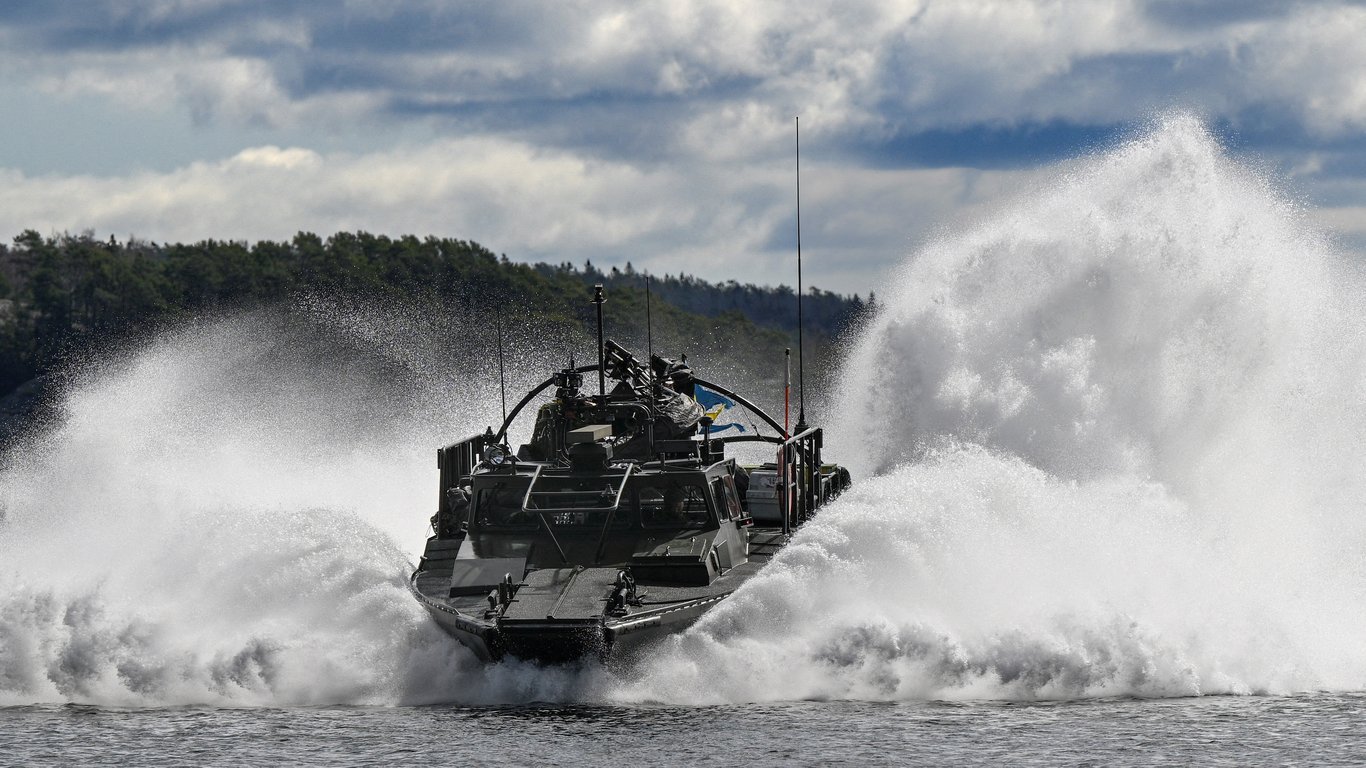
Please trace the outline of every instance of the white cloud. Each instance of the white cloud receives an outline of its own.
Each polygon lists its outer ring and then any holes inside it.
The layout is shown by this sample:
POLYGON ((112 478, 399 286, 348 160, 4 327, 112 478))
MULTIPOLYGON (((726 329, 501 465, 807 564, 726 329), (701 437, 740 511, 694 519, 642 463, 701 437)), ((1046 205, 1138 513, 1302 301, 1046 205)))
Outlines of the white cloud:
POLYGON ((1032 121, 1128 122, 1174 104, 1196 104, 1210 115, 1237 120, 1245 109, 1275 108, 1327 135, 1353 131, 1366 120, 1366 88, 1360 75, 1366 62, 1366 8, 1333 3, 1286 5, 1286 13, 1181 28, 1157 22, 1141 2, 1069 3, 994 0, 990 2, 937 3, 907 21, 877 49, 883 66, 870 85, 878 96, 863 103, 877 105, 884 116, 905 121, 915 128, 957 127, 981 122, 1013 124, 1032 121))
MULTIPOLYGON (((362 229, 475 239, 518 258, 646 264, 655 269, 769 283, 789 279, 784 244, 791 219, 791 117, 801 113, 813 284, 863 293, 932 223, 977 216, 977 207, 1030 175, 952 167, 942 171, 899 170, 905 159, 882 149, 918 132, 1061 123, 1111 127, 1146 120, 1155 111, 1182 104, 1236 125, 1260 114, 1326 142, 1351 136, 1366 124, 1366 9, 1341 2, 1205 5, 1117 0, 1100 4, 1024 0, 450 3, 431 1, 278 4, 256 1, 92 4, 77 13, 57 4, 33 29, 0 26, 0 86, 43 89, 54 98, 97 101, 133 112, 169 107, 219 132, 218 146, 253 147, 225 160, 183 164, 171 171, 77 176, 8 171, 0 220, 10 231, 94 229, 163 240, 289 238, 297 230, 362 229), (240 142, 222 144, 223 126, 243 127, 240 142)), ((1353 181, 1326 180, 1331 165, 1306 154, 1314 147, 1273 147, 1278 159, 1313 191, 1334 190, 1333 217, 1352 222, 1366 190, 1353 181)), ((924 163, 991 164, 968 153, 924 163)), ((176 163, 133 160, 126 166, 168 168, 176 163)))
MULTIPOLYGON (((792 182, 789 166, 735 171, 729 164, 644 171, 624 163, 604 162, 499 139, 445 140, 366 154, 322 154, 303 148, 254 147, 218 162, 199 162, 165 173, 137 173, 125 176, 27 176, 16 171, 0 171, 0 231, 78 232, 86 230, 160 241, 289 239, 301 229, 325 235, 345 229, 390 234, 442 235, 474 240, 520 260, 621 265, 628 261, 657 273, 681 272, 762 284, 795 283, 788 239, 793 215, 792 182)), ((901 256, 930 223, 996 194, 1018 174, 985 174, 971 170, 879 171, 816 165, 805 169, 806 283, 830 290, 865 293, 877 282, 887 262, 901 256)))
POLYGON ((212 48, 178 48, 128 53, 99 52, 67 56, 52 56, 28 61, 26 66, 35 71, 33 86, 66 99, 78 99, 92 95, 115 101, 130 110, 163 109, 168 103, 179 104, 196 123, 222 122, 269 127, 296 126, 316 121, 327 122, 373 115, 384 100, 381 94, 353 91, 295 96, 277 80, 277 72, 270 62, 255 58, 225 55, 212 48))
POLYGON ((1344 242, 1366 247, 1366 205, 1358 206, 1339 206, 1318 208, 1309 213, 1315 224, 1344 242))
POLYGON ((1366 129, 1366 7, 1354 6, 1307 7, 1281 26, 1262 25, 1250 31, 1244 42, 1249 98, 1255 98, 1259 89, 1294 108, 1309 129, 1330 137, 1366 129))
MULTIPOLYGON (((737 118, 762 115, 775 125, 799 111, 821 122, 833 136, 873 128, 901 131, 1056 120, 1107 124, 1132 121, 1174 104, 1199 105, 1212 116, 1236 119, 1248 109, 1276 109, 1323 135, 1339 135, 1366 125, 1366 8, 1337 2, 1301 3, 1258 13, 1234 8, 1173 23, 1162 15, 1169 7, 1155 2, 1064 3, 1051 0, 857 0, 842 3, 701 1, 693 3, 594 1, 566 4, 408 2, 361 4, 160 3, 150 7, 111 5, 101 11, 108 21, 126 29, 123 44, 8 45, 0 60, 13 77, 68 94, 117 94, 142 104, 176 103, 201 120, 289 126, 381 116, 394 103, 438 106, 544 103, 544 109, 516 112, 524 132, 560 130, 553 107, 572 101, 631 99, 675 100, 661 116, 686 136, 737 118)), ((77 18, 53 10, 50 28, 98 38, 99 4, 77 18)))

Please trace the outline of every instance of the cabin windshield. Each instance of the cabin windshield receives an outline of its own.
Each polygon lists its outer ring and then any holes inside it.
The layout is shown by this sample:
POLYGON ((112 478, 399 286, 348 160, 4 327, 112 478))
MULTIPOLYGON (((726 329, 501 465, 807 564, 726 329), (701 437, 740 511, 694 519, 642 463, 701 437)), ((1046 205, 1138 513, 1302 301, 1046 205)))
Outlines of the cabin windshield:
POLYGON ((523 511, 523 502, 527 483, 516 483, 501 481, 489 486, 480 488, 477 493, 475 505, 475 515, 480 527, 493 528, 521 529, 536 528, 539 524, 536 515, 523 511))
POLYGON ((709 521, 708 504, 704 486, 697 482, 652 478, 638 483, 632 491, 633 501, 636 505, 642 525, 648 528, 706 528, 709 521))
POLYGON ((611 529, 643 528, 707 528, 713 519, 702 477, 678 479, 657 476, 631 478, 614 512, 619 478, 601 477, 595 478, 541 477, 527 500, 527 481, 502 480, 476 490, 475 519, 480 528, 495 530, 532 530, 541 526, 541 516, 552 528, 602 528, 611 513, 611 529), (529 509, 522 509, 525 500, 529 509))
POLYGON ((610 517, 614 528, 630 527, 636 518, 627 502, 627 493, 621 493, 622 475, 591 477, 569 477, 539 476, 526 499, 528 509, 534 515, 543 516, 552 527, 602 527, 610 517))

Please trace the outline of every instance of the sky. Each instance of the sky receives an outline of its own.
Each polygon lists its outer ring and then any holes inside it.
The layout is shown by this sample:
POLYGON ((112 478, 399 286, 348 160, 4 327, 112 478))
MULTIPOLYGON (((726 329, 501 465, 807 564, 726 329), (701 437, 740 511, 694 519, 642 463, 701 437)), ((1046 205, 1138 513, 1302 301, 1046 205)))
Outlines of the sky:
POLYGON ((795 122, 800 115, 802 248, 805 286, 867 295, 921 242, 967 222, 1055 170, 1055 164, 1112 146, 1172 112, 1196 114, 1238 158, 1265 170, 1346 251, 1366 251, 1366 2, 1195 0, 720 2, 581 0, 472 2, 311 0, 3 0, 0 20, 0 235, 80 233, 158 241, 290 239, 297 231, 434 235, 472 240, 518 261, 576 262, 769 285, 796 283, 795 122))

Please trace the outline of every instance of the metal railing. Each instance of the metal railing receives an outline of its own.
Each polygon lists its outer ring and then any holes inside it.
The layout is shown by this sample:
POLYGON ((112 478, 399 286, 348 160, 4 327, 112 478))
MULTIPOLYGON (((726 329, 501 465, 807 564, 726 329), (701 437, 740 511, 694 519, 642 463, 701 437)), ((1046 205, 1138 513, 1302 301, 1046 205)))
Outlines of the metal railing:
MULTIPOLYGON (((536 501, 540 499, 555 505, 557 499, 591 499, 595 497, 601 498, 606 495, 600 492, 575 489, 567 490, 537 490, 537 483, 552 477, 543 475, 544 466, 538 466, 527 488, 523 501, 522 508, 524 512, 535 513, 586 512, 590 511, 614 512, 619 508, 626 485, 635 470, 635 465, 627 465, 615 490, 610 499, 611 503, 591 506, 580 505, 568 506, 552 506, 542 507, 536 501)), ((554 475, 554 479, 559 480, 564 476, 554 475)))
POLYGON ((794 528, 810 518, 823 501, 821 479, 823 433, 820 428, 811 428, 793 436, 781 444, 778 453, 779 480, 781 487, 779 502, 783 518, 783 533, 788 534, 794 528))
POLYGON ((484 451, 492 438, 487 434, 478 434, 456 443, 438 449, 437 454, 440 477, 439 513, 445 516, 449 511, 449 501, 446 493, 448 489, 464 484, 472 474, 474 467, 482 460, 484 451))

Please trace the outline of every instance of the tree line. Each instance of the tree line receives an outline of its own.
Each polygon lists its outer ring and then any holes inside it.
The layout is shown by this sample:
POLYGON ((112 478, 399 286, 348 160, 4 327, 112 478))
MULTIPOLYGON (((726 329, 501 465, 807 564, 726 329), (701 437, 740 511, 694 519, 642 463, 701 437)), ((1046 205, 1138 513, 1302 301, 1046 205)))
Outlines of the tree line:
MULTIPOLYGON (((287 242, 206 240, 192 244, 102 240, 89 233, 46 236, 28 229, 0 248, 0 396, 29 379, 52 371, 71 355, 158 323, 198 312, 286 302, 303 295, 350 296, 379 301, 392 300, 425 302, 449 312, 492 313, 515 307, 521 316, 534 316, 541 322, 585 332, 594 324, 594 308, 587 302, 585 286, 603 282, 612 296, 605 308, 608 333, 639 329, 644 315, 644 275, 631 268, 602 271, 590 264, 519 264, 476 243, 460 239, 340 232, 325 238, 303 231, 287 242)), ((706 337, 762 348, 768 365, 796 336, 796 303, 792 288, 705 282, 683 274, 651 279, 651 309, 659 338, 706 337)), ((829 342, 874 302, 813 289, 806 294, 804 325, 809 349, 829 342)))

